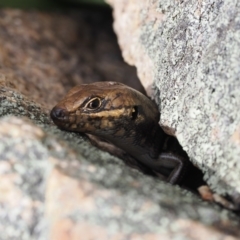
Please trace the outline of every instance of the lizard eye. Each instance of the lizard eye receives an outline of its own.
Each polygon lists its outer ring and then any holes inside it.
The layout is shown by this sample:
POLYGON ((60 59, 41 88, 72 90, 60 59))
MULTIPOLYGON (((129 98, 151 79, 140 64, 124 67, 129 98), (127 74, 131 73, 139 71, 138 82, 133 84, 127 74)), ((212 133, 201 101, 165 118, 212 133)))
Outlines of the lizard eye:
POLYGON ((97 97, 96 97, 92 99, 86 104, 86 108, 91 109, 89 110, 93 110, 99 108, 101 105, 101 99, 97 97))

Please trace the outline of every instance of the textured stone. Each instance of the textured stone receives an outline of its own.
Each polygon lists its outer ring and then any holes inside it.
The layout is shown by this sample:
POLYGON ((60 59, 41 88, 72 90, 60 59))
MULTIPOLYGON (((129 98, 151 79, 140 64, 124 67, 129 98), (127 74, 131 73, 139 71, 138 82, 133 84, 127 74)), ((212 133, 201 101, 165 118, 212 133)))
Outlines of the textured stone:
POLYGON ((240 84, 239 80, 240 70, 239 66, 240 54, 240 33, 239 29, 240 23, 240 8, 239 1, 224 0, 220 1, 205 0, 201 1, 172 1, 158 0, 145 1, 107 0, 113 6, 115 21, 114 25, 126 61, 136 66, 142 84, 150 89, 150 83, 154 82, 154 95, 161 111, 161 125, 171 134, 176 136, 195 164, 205 172, 205 178, 212 189, 221 194, 230 194, 236 202, 240 202, 239 198, 240 190, 240 180, 239 176, 240 168, 239 158, 240 154, 240 116, 239 112, 240 104, 240 84))
POLYGON ((49 165, 47 162, 48 153, 40 141, 44 138, 44 134, 42 130, 28 123, 16 118, 9 118, 1 121, 0 136, 1 141, 0 148, 0 188, 1 194, 0 201, 1 205, 0 210, 0 219, 1 239, 35 239, 42 240, 46 239, 47 229, 46 219, 44 217, 44 191, 46 183, 46 176, 49 171, 49 165))
POLYGON ((91 146, 89 142, 78 134, 64 132, 48 124, 41 124, 40 128, 28 120, 14 117, 7 117, 0 120, 1 127, 0 132, 0 176, 1 182, 0 186, 1 194, 0 201, 1 205, 0 226, 2 230, 1 239, 87 239, 205 239, 206 235, 212 239, 233 239, 240 234, 238 227, 238 219, 227 210, 221 210, 215 205, 203 202, 199 198, 176 186, 172 186, 142 174, 125 166, 122 161, 91 146), (195 232, 199 232, 199 236, 195 236, 195 232))

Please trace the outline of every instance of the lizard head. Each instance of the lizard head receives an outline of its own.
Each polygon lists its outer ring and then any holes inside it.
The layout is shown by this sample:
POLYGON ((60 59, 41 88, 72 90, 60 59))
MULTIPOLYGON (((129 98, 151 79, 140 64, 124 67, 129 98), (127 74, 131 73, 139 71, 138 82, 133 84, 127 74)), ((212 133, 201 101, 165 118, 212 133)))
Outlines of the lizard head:
POLYGON ((67 94, 51 111, 51 117, 55 124, 59 127, 66 130, 88 133, 95 135, 102 136, 106 134, 113 134, 121 136, 133 126, 142 122, 151 121, 158 123, 159 119, 159 113, 156 105, 149 98, 137 91, 123 84, 115 82, 96 82, 91 84, 84 84, 77 86, 70 90, 67 94))

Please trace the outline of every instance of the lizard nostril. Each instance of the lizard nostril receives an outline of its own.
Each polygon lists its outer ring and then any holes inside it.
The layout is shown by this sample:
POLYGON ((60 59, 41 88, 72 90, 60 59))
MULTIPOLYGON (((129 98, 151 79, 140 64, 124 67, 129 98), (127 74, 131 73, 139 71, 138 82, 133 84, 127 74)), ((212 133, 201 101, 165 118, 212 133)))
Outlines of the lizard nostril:
POLYGON ((54 107, 51 112, 50 115, 53 121, 54 120, 67 120, 68 112, 64 109, 62 109, 58 107, 54 107))

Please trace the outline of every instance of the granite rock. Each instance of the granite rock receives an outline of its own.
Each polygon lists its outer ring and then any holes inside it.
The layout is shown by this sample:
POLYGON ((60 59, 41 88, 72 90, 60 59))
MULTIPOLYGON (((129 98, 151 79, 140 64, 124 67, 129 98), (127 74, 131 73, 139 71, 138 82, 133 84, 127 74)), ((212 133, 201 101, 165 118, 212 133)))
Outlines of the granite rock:
POLYGON ((147 90, 149 95, 153 96, 158 104, 161 112, 160 123, 169 134, 176 136, 192 160, 205 174, 205 179, 211 188, 219 194, 229 194, 238 204, 240 201, 240 163, 239 159, 240 153, 240 83, 239 79, 240 71, 239 65, 240 55, 240 33, 239 29, 240 23, 240 5, 238 1, 225 0, 217 1, 208 0, 198 1, 150 0, 152 1, 137 0, 129 1, 107 0, 114 9, 114 25, 125 60, 129 63, 136 66, 140 80, 147 90))

